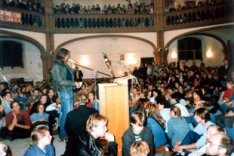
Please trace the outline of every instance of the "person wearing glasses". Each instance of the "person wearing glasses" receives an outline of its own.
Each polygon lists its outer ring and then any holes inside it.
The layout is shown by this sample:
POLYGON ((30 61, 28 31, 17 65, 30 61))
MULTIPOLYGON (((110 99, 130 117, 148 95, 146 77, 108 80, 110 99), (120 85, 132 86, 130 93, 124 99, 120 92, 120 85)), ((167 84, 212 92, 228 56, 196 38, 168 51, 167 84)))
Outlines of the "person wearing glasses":
POLYGON ((226 134, 222 133, 219 133, 214 135, 207 141, 206 148, 206 154, 209 155, 223 156, 227 156, 234 155, 234 149, 233 142, 226 134))

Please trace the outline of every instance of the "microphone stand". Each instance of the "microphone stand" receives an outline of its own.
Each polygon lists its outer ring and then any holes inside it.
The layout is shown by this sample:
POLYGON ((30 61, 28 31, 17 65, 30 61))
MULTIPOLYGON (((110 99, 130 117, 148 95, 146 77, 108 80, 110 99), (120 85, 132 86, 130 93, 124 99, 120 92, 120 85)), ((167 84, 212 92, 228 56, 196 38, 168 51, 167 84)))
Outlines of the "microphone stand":
POLYGON ((5 81, 6 82, 9 84, 9 82, 2 72, 0 70, 0 74, 1 76, 5 81))
POLYGON ((97 73, 100 74, 110 77, 113 77, 111 75, 98 71, 85 66, 79 64, 75 61, 71 60, 73 61, 70 60, 69 62, 76 65, 85 69, 90 70, 94 72, 94 83, 95 83, 94 87, 95 101, 97 100, 97 73))

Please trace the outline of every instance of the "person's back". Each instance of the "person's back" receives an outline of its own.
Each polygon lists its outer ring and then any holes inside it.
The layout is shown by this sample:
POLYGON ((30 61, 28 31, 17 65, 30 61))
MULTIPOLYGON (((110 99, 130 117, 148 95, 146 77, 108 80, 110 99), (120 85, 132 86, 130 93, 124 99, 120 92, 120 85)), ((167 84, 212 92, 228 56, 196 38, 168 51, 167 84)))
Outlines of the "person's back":
POLYGON ((159 146, 165 145, 167 141, 165 133, 163 128, 159 124, 156 120, 151 117, 147 117, 147 128, 148 126, 151 130, 154 136, 154 144, 156 148, 161 147, 159 146))
POLYGON ((175 144, 175 143, 179 141, 182 141, 186 134, 190 131, 190 127, 188 123, 187 123, 185 119, 178 117, 174 118, 171 118, 168 123, 168 133, 167 133, 169 138, 171 139, 171 144, 173 148, 175 144))
POLYGON ((78 107, 78 108, 68 113, 65 124, 65 129, 68 135, 68 141, 66 146, 66 150, 64 154, 64 156, 75 155, 75 148, 77 144, 78 140, 78 135, 83 132, 85 131, 86 123, 90 115, 94 114, 98 114, 98 111, 92 108, 89 108, 85 106, 84 102, 85 99, 82 98, 82 95, 77 95, 75 98, 75 102, 81 102, 78 107))

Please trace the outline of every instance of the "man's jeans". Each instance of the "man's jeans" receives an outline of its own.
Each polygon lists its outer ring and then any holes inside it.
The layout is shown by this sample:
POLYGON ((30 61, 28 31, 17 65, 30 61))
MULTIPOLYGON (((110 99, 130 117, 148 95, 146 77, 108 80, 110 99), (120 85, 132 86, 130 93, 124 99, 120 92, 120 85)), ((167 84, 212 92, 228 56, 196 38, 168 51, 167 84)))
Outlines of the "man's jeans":
POLYGON ((73 97, 73 93, 72 91, 70 92, 58 92, 59 98, 60 96, 61 104, 61 110, 60 114, 59 119, 60 132, 59 135, 61 138, 66 137, 67 137, 67 132, 66 134, 65 127, 66 117, 69 112, 73 110, 73 103, 74 105, 73 97))

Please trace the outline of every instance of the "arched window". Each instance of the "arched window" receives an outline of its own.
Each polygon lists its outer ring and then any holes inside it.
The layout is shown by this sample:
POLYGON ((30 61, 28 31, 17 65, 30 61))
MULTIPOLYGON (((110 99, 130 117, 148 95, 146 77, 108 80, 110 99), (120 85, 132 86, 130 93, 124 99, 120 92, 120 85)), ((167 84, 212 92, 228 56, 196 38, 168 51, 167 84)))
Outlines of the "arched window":
POLYGON ((23 48, 21 43, 15 41, 9 40, 3 40, 1 41, 0 42, 0 66, 1 68, 6 67, 13 67, 11 68, 18 67, 23 67, 23 48))
POLYGON ((178 59, 181 60, 198 60, 196 59, 202 60, 202 42, 201 40, 194 37, 188 37, 186 38, 185 38, 178 40, 178 59))

